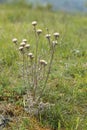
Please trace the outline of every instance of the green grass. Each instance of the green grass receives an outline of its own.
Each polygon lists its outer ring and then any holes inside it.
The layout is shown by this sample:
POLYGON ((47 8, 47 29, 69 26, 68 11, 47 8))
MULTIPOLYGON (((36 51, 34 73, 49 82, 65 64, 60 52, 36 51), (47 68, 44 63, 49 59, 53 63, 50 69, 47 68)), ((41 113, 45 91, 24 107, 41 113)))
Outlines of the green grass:
MULTIPOLYGON (((20 43, 23 38, 29 39, 28 40, 31 45, 32 43, 32 48, 34 48, 34 44, 33 31, 31 23, 32 21, 37 20, 38 24, 38 27, 45 31, 43 31, 43 32, 44 37, 46 33, 46 29, 47 27, 52 35, 55 31, 56 31, 60 33, 59 44, 56 49, 56 51, 50 77, 49 79, 48 86, 43 96, 43 99, 46 103, 46 101, 57 104, 52 108, 53 109, 47 110, 39 117, 40 119, 40 123, 42 123, 42 125, 46 125, 55 129, 61 130, 63 128, 66 130, 86 130, 87 128, 87 42, 87 35, 86 37, 87 31, 87 19, 86 15, 77 14, 73 15, 68 14, 64 12, 55 12, 44 10, 45 9, 41 10, 38 9, 34 10, 27 8, 19 6, 8 5, 0 5, 0 100, 1 102, 1 97, 3 97, 3 101, 5 96, 9 97, 8 103, 9 102, 13 103, 15 99, 13 94, 11 93, 15 93, 15 95, 23 95, 24 93, 21 76, 19 69, 20 65, 20 57, 18 53, 15 49, 15 47, 12 42, 12 38, 16 37, 20 43)), ((46 40, 44 40, 45 39, 41 37, 41 41, 43 45, 43 48, 46 48, 46 40)), ((19 101, 15 102, 15 104, 23 105, 22 104, 19 97, 19 101)), ((26 119, 24 122, 27 127, 27 124, 26 119)), ((21 126, 20 124, 20 130, 23 124, 23 122, 21 126)), ((25 125, 24 128, 22 129, 26 129, 25 125)))

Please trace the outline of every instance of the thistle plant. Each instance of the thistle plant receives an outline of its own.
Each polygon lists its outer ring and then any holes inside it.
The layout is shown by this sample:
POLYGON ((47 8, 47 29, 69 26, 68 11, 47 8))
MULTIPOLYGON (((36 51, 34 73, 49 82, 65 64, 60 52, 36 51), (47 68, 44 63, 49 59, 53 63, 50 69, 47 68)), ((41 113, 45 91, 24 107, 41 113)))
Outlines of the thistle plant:
POLYGON ((41 58, 41 53, 39 47, 40 36, 41 36, 43 32, 42 31, 41 29, 37 29, 37 21, 33 21, 32 23, 34 35, 35 43, 35 48, 33 51, 31 45, 29 44, 28 43, 27 39, 23 39, 21 43, 19 45, 17 39, 15 38, 12 40, 15 45, 19 46, 20 56, 21 54, 22 60, 22 66, 23 64, 22 71, 23 69, 22 75, 24 83, 24 86, 27 86, 27 93, 31 95, 32 95, 32 99, 35 103, 35 101, 38 103, 42 97, 45 89, 46 89, 51 69, 54 56, 55 50, 55 48, 58 43, 59 33, 57 32, 54 33, 52 37, 51 34, 50 34, 48 29, 45 30, 47 30, 47 34, 45 35, 45 39, 46 38, 48 43, 46 44, 48 45, 50 58, 46 62, 45 58, 41 58))

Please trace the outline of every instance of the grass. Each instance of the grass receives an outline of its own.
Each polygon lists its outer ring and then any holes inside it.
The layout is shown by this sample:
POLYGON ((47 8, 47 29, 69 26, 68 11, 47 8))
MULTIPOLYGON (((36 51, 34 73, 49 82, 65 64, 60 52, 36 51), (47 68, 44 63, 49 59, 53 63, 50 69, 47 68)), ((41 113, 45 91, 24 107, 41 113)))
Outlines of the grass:
MULTIPOLYGON (((38 118, 40 122, 35 125, 40 124, 38 125, 42 126, 60 130, 64 129, 65 130, 87 130, 87 48, 87 35, 86 37, 87 27, 86 29, 87 21, 86 15, 76 14, 72 15, 64 12, 55 12, 44 10, 37 9, 35 10, 19 6, 9 5, 0 5, 0 104, 6 103, 7 104, 12 104, 12 106, 16 106, 20 108, 23 106, 22 98, 26 91, 23 88, 22 79, 19 68, 20 66, 21 60, 19 55, 15 49, 15 47, 12 42, 12 38, 16 37, 20 43, 23 38, 28 39, 29 43, 32 44, 32 48, 35 47, 34 43, 34 39, 32 39, 33 32, 31 23, 35 20, 38 22, 38 26, 44 30, 43 34, 44 36, 46 32, 46 28, 48 28, 51 34, 57 31, 60 33, 59 44, 56 49, 56 52, 54 58, 53 65, 48 83, 48 86, 43 96, 43 101, 48 102, 55 103, 55 106, 50 109, 45 110, 38 118)), ((29 119, 31 117, 20 109, 17 115, 14 115, 19 119, 18 124, 20 124, 18 129, 14 119, 14 126, 11 122, 9 127, 8 125, 5 129, 13 129, 28 130, 26 129, 32 130, 36 129, 33 119, 29 119), (22 117, 27 117, 24 119, 20 118, 22 117), (32 123, 28 123, 31 121, 32 120, 32 123)), ((44 50, 46 47, 46 41, 41 36, 41 40, 44 50)), ((12 112, 16 111, 16 107, 12 107, 12 112)))

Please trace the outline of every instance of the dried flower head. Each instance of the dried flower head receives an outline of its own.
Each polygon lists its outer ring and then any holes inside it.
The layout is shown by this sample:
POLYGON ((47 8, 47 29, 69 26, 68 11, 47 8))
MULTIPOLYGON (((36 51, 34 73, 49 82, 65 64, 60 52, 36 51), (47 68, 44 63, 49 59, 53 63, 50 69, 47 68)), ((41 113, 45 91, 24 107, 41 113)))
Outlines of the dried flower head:
POLYGON ((54 47, 56 46, 58 42, 56 41, 52 41, 53 48, 54 47))
POLYGON ((42 33, 42 31, 43 30, 39 29, 36 31, 38 35, 42 33))
POLYGON ((20 46, 24 46, 23 47, 27 44, 25 42, 21 42, 20 45, 20 46))
POLYGON ((27 39, 24 39, 21 41, 27 43, 27 39))
POLYGON ((37 21, 33 21, 32 24, 34 26, 38 25, 37 24, 37 21))
POLYGON ((51 35, 50 34, 46 34, 46 38, 49 39, 50 39, 51 35))
POLYGON ((31 48, 30 47, 30 44, 26 44, 25 47, 27 49, 31 48))
POLYGON ((32 56, 33 54, 32 53, 28 53, 28 56, 32 56))
POLYGON ((40 60, 40 64, 46 66, 47 64, 48 63, 44 60, 40 60))
POLYGON ((59 37, 59 33, 57 32, 56 32, 52 35, 54 35, 55 39, 59 37))
POLYGON ((31 59, 35 58, 34 57, 32 53, 28 53, 28 55, 30 58, 31 59))
POLYGON ((22 46, 20 46, 19 49, 19 51, 23 52, 24 47, 22 46))
POLYGON ((16 44, 18 40, 16 39, 18 38, 14 38, 13 37, 12 42, 16 44))

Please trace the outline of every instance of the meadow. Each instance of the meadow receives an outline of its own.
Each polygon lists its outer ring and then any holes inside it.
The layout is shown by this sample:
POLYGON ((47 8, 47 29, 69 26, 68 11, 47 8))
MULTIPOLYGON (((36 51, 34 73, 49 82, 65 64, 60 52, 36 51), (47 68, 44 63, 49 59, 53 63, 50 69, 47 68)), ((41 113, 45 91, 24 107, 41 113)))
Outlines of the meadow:
MULTIPOLYGON (((8 123, 3 129, 6 130, 51 130, 87 130, 87 42, 86 44, 87 38, 87 14, 80 14, 78 13, 74 14, 70 14, 62 11, 58 12, 49 11, 48 9, 44 9, 40 7, 33 9, 27 6, 13 5, 0 5, 0 114, 4 113, 6 116, 10 116, 13 121, 8 123), (59 32, 60 36, 58 40, 58 44, 56 48, 48 83, 42 98, 43 101, 53 103, 56 105, 50 109, 46 109, 39 117, 33 117, 23 110, 23 97, 26 93, 23 84, 20 67, 21 65, 21 58, 19 53, 12 41, 13 38, 17 38, 20 44, 22 39, 27 39, 32 46, 33 50, 35 46, 35 38, 34 40, 33 35, 32 21, 37 21, 37 26, 43 30, 42 34, 43 36, 40 40, 43 46, 39 45, 39 51, 41 48, 46 49, 46 39, 45 41, 46 28, 48 28, 51 35, 55 32, 59 32)), ((45 57, 47 61, 49 57, 47 53, 45 51, 45 57)))

